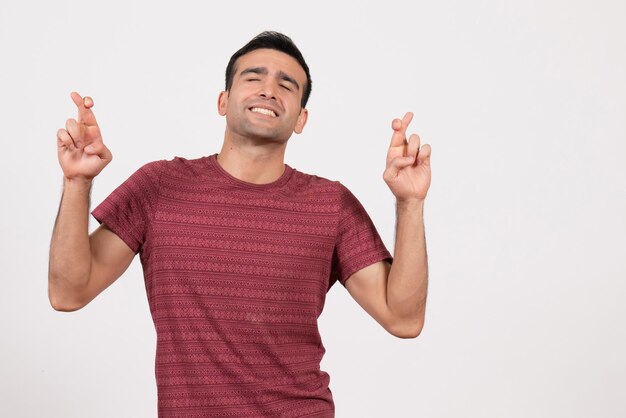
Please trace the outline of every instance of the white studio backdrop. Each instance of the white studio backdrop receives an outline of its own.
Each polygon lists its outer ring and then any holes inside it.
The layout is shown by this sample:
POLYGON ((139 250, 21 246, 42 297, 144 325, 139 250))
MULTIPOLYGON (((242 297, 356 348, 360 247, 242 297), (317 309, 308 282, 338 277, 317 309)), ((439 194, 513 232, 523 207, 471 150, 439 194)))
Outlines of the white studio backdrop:
MULTIPOLYGON (((551 417, 626 417, 626 303, 626 25, 626 4, 622 1, 449 1, 300 3, 296 2, 112 2, 4 0, 0 5, 0 125, 2 136, 0 246, 0 417, 155 417, 157 412, 154 361, 156 341, 138 257, 122 277, 82 310, 70 313, 54 312, 47 299, 48 248, 62 189, 62 173, 56 157, 56 131, 77 114, 69 92, 92 96, 105 141, 115 157, 93 184, 92 209, 144 162, 177 156, 194 158, 220 151, 225 123, 215 109, 229 56, 262 30, 278 30, 292 37, 310 65, 313 82, 307 128, 290 139, 285 161, 300 171, 344 182, 363 203, 393 254, 395 219, 393 196, 382 179, 392 120, 410 110, 416 114, 409 129, 432 146, 432 182, 424 211, 431 276, 425 328, 417 339, 401 340, 388 334, 337 284, 331 289, 319 327, 327 351, 320 368, 330 373, 337 417, 551 417)), ((98 224, 90 216, 90 232, 98 224)))

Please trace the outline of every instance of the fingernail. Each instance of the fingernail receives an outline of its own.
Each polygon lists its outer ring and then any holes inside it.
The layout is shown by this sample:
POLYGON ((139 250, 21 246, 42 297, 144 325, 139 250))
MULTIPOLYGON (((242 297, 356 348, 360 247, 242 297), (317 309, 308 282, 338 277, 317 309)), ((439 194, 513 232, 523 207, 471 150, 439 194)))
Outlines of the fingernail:
POLYGON ((91 145, 89 145, 85 147, 85 150, 89 152, 92 152, 94 149, 95 148, 91 145))

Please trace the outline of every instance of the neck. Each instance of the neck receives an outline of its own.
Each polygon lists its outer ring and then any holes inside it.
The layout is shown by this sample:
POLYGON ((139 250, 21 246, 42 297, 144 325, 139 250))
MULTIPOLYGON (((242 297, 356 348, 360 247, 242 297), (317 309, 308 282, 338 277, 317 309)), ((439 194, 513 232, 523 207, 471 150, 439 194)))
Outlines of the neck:
POLYGON ((225 138, 224 143, 217 157, 218 164, 227 172, 234 177, 243 181, 255 184, 266 184, 275 181, 281 177, 285 170, 284 157, 285 148, 284 144, 242 145, 235 144, 225 138))

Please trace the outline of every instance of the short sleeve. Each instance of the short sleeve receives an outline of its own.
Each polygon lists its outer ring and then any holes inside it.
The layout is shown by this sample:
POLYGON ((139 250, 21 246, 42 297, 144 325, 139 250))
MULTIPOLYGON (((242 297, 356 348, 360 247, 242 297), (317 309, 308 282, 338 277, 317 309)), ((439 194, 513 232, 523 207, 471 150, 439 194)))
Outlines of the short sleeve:
POLYGON ((343 285, 353 273, 378 261, 387 260, 392 264, 393 258, 387 249, 371 219, 361 203, 352 192, 340 183, 340 212, 332 263, 330 286, 337 280, 343 285))
POLYGON ((153 218, 154 211, 158 198, 159 181, 162 164, 164 160, 147 163, 138 169, 91 212, 95 219, 101 224, 103 223, 117 235, 136 253, 140 251, 145 241, 148 230, 153 218))

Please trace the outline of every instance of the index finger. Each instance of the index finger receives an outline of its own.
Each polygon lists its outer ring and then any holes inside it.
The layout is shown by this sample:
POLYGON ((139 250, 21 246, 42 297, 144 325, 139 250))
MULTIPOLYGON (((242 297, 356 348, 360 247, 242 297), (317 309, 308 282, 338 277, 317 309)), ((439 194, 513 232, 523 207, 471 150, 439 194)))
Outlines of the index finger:
POLYGON ((404 145, 406 138, 406 130, 411 121, 413 117, 413 112, 407 112, 402 119, 394 119, 392 123, 392 128, 394 131, 391 141, 391 146, 395 146, 404 145))
POLYGON ((395 131, 403 130, 401 131, 406 132, 406 129, 410 123, 413 117, 413 113, 411 112, 407 112, 402 119, 402 120, 398 119, 394 119, 392 123, 392 129, 395 131))
POLYGON ((94 114, 91 108, 94 104, 92 98, 87 96, 83 98, 76 92, 72 92, 71 97, 78 109, 78 116, 77 120, 90 126, 97 125, 97 122, 94 114))

